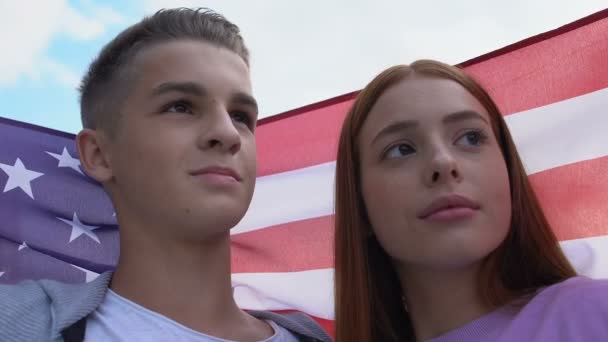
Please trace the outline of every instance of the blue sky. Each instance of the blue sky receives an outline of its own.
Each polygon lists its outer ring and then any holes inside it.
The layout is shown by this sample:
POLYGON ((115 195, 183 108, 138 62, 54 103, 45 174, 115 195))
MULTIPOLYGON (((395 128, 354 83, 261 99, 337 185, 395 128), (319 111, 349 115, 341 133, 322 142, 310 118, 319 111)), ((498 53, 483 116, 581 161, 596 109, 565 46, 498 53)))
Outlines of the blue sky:
POLYGON ((111 0, 43 0, 32 7, 30 2, 0 1, 0 38, 5 48, 0 55, 0 116, 74 133, 80 130, 77 85, 88 65, 104 44, 129 25, 162 7, 191 6, 209 7, 221 12, 240 26, 252 52, 252 74, 255 92, 262 109, 262 116, 267 116, 359 89, 376 73, 393 64, 410 62, 418 58, 435 58, 451 63, 457 63, 531 36, 557 27, 605 8, 605 0, 537 0, 533 1, 469 0, 440 2, 445 10, 439 14, 436 10, 437 5, 429 2, 380 0, 374 1, 343 0, 325 1, 319 0, 297 1, 269 0, 252 1, 234 0, 190 1, 142 0, 125 1, 111 0))
MULTIPOLYGON (((28 32, 25 39, 31 39, 30 45, 37 45, 24 50, 35 50, 30 53, 31 63, 27 65, 19 65, 20 54, 8 57, 14 60, 5 61, 0 54, 0 64, 5 64, 5 68, 16 68, 18 73, 14 78, 0 76, 0 116, 36 124, 69 132, 77 132, 80 128, 78 97, 77 87, 81 76, 102 45, 112 38, 128 24, 141 15, 140 10, 124 2, 115 0, 99 2, 102 6, 93 1, 52 1, 42 7, 63 8, 56 16, 56 21, 73 21, 75 27, 66 28, 56 22, 48 22, 39 29, 51 31, 46 40, 32 38, 27 35, 36 36, 36 32, 28 32), (83 30, 81 34, 71 31, 78 30, 81 25, 83 30), (99 13, 105 13, 106 19, 99 13), (66 19, 67 15, 73 18, 66 19)), ((28 15, 27 10, 17 9, 14 4, 11 10, 13 17, 19 15, 24 23, 28 15)), ((9 28, 10 35, 19 32, 19 28, 9 28)), ((6 11, 2 11, 1 19, 8 15, 6 11)))

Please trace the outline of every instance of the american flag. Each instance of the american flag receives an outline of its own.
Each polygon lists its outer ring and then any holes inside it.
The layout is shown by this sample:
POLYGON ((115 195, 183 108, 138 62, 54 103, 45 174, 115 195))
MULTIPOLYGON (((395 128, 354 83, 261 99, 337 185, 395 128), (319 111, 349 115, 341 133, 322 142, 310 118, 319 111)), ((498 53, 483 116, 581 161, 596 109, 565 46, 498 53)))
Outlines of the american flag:
MULTIPOLYGON (((462 65, 488 89, 505 115, 534 187, 565 252, 580 273, 595 278, 608 278, 608 9, 581 20, 466 62, 462 65)), ((232 230, 233 286, 237 302, 246 309, 295 310, 309 313, 330 329, 333 316, 333 292, 332 229, 334 168, 338 134, 343 118, 357 93, 351 93, 260 121, 257 133, 259 160, 258 180, 252 204, 243 221, 232 230)), ((99 184, 84 175, 78 161, 73 135, 0 118, 0 283, 15 283, 25 279, 49 278, 69 282, 85 282, 114 267, 118 254, 118 233, 112 205, 99 184)))

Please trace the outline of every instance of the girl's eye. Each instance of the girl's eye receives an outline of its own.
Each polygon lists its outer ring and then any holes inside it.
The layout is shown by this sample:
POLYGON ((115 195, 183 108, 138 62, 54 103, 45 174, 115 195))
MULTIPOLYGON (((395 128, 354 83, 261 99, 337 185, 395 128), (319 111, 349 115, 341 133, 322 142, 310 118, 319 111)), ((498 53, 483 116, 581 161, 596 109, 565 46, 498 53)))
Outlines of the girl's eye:
POLYGON ((487 138, 487 136, 481 131, 469 131, 464 134, 459 138, 457 139, 456 144, 460 145, 471 146, 479 146, 484 143, 487 138))
POLYGON ((394 146, 387 150, 384 156, 385 159, 389 159, 402 158, 407 156, 410 154, 414 153, 415 151, 409 144, 401 143, 394 146))

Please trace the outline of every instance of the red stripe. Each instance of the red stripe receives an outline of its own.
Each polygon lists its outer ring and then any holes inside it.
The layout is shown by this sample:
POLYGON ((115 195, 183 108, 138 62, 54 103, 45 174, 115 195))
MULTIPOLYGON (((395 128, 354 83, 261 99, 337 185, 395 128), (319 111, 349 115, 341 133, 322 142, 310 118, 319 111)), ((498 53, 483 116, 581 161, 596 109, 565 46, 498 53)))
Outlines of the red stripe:
POLYGON ((256 132, 258 151, 258 175, 260 176, 297 169, 335 160, 337 149, 337 142, 341 126, 347 111, 353 100, 346 101, 329 104, 282 120, 273 121, 258 127, 256 132))
MULTIPOLYGON (((481 81, 489 90, 501 109, 507 114, 521 111, 563 100, 608 87, 608 9, 557 30, 521 42, 465 63, 468 71, 481 81)), ((259 169, 260 176, 297 169, 335 160, 337 141, 343 118, 357 93, 355 92, 261 120, 257 133, 259 169)))
POLYGON ((232 236, 232 273, 261 272, 287 272, 320 269, 333 267, 333 229, 332 216, 327 216, 288 223, 232 236))
POLYGON ((331 338, 335 338, 335 328, 334 321, 322 319, 321 318, 313 317, 314 320, 318 322, 325 331, 333 337, 331 338))
POLYGON ((471 59, 460 64, 461 66, 465 67, 487 61, 488 60, 529 46, 545 40, 550 39, 563 34, 601 20, 608 18, 608 8, 595 13, 553 30, 536 35, 494 51, 471 59))
POLYGON ((510 114, 546 105, 599 90, 608 87, 608 17, 578 28, 570 30, 559 35, 467 67, 467 71, 478 79, 490 93, 504 114, 510 114))
POLYGON ((533 185, 546 214, 559 240, 566 240, 591 237, 595 236, 608 235, 608 157, 596 159, 577 163, 549 170, 530 176, 533 185))
MULTIPOLYGON (((608 157, 605 157, 563 166, 529 176, 547 216, 559 240, 566 240, 608 235, 608 171, 608 157)), ((234 273, 251 272, 284 272, 301 271, 333 267, 332 245, 333 241, 332 216, 321 217, 283 224, 259 230, 236 235, 232 237, 232 250, 233 256, 232 265, 234 273)))

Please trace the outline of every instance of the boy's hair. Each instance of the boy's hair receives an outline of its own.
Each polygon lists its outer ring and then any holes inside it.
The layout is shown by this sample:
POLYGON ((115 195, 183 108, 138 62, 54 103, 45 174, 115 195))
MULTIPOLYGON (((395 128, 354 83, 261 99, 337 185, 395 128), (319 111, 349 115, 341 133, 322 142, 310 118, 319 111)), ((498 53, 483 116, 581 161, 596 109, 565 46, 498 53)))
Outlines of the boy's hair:
POLYGON ((240 56, 249 67, 249 54, 238 27, 219 14, 208 9, 201 9, 177 8, 175 9, 163 9, 133 25, 122 32, 104 47, 96 58, 91 64, 83 79, 79 88, 80 94, 81 117, 83 128, 102 129, 112 136, 115 131, 120 117, 120 108, 127 94, 132 80, 136 78, 137 74, 131 67, 136 55, 147 47, 163 42, 179 40, 196 40, 210 43, 229 50, 240 56))

